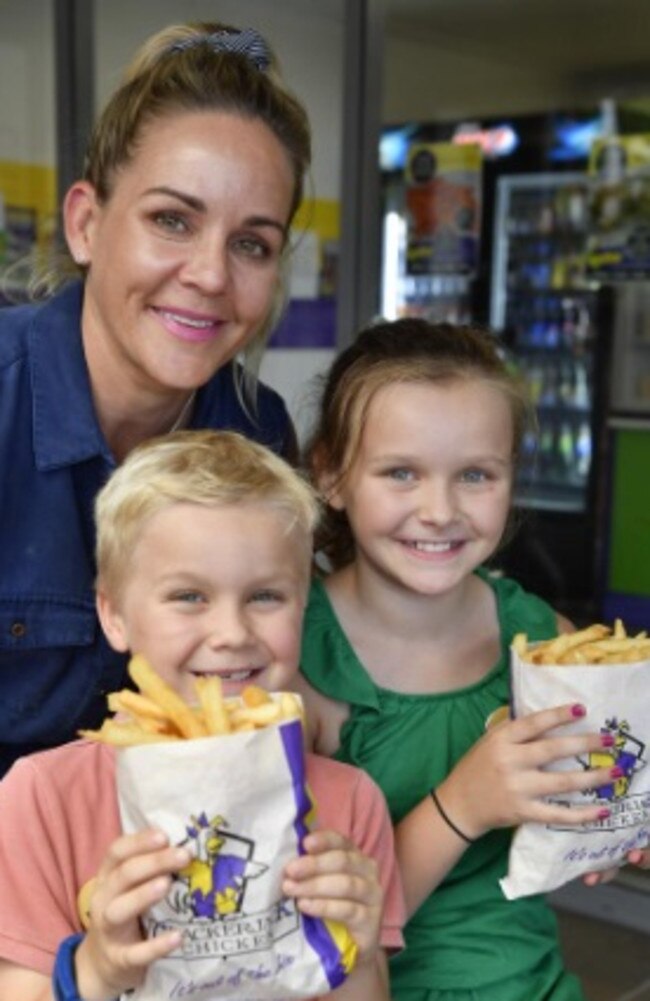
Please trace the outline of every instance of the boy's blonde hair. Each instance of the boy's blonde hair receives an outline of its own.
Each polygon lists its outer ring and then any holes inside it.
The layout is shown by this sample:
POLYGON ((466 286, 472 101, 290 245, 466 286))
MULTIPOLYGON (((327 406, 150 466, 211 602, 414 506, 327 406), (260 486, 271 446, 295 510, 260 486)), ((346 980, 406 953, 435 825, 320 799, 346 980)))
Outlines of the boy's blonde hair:
POLYGON ((110 595, 116 596, 128 571, 132 554, 144 525, 154 514, 175 504, 183 503, 211 507, 251 504, 268 505, 286 517, 286 532, 297 532, 300 559, 304 559, 306 584, 308 579, 313 535, 319 512, 315 491, 286 462, 265 447, 234 432, 206 430, 186 430, 151 439, 134 449, 98 494, 95 502, 97 573, 99 586, 110 595))

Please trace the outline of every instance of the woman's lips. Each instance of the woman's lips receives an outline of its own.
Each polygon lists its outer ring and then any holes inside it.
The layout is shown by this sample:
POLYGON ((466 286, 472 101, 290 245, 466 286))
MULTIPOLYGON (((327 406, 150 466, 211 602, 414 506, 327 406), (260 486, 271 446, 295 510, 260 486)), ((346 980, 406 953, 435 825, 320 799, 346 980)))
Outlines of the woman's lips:
POLYGON ((211 340, 219 334, 225 321, 217 318, 183 311, 176 311, 154 307, 154 311, 168 331, 180 339, 194 343, 201 343, 211 340))

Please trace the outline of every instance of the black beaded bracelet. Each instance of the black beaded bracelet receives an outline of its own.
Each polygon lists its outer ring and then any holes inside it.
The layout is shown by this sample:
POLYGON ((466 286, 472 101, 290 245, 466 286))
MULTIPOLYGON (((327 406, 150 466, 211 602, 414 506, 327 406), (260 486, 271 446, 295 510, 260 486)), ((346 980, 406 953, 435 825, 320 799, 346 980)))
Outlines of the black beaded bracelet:
POLYGON ((452 830, 464 841, 468 844, 473 844, 476 839, 470 838, 459 829, 446 813, 440 802, 435 789, 430 790, 431 797, 441 817, 449 827, 452 830))

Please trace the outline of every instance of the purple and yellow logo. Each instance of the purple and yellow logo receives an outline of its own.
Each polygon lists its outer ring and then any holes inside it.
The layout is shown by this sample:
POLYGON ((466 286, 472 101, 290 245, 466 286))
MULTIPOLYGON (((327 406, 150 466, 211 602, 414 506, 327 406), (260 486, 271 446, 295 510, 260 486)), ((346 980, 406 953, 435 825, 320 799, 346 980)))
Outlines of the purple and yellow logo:
POLYGON ((249 840, 226 831, 227 823, 221 815, 209 819, 204 812, 197 817, 192 817, 186 828, 187 836, 180 844, 190 847, 194 856, 191 862, 177 874, 177 879, 186 884, 189 892, 189 905, 194 918, 216 919, 240 912, 247 881, 263 874, 268 867, 253 860, 253 843, 249 840))
POLYGON ((646 765, 644 758, 645 744, 632 734, 628 721, 611 717, 601 728, 601 733, 613 737, 613 743, 611 747, 600 749, 589 754, 586 759, 578 758, 583 767, 589 769, 612 768, 617 767, 622 774, 605 785, 599 787, 591 792, 597 799, 610 802, 621 800, 628 794, 633 776, 646 765))

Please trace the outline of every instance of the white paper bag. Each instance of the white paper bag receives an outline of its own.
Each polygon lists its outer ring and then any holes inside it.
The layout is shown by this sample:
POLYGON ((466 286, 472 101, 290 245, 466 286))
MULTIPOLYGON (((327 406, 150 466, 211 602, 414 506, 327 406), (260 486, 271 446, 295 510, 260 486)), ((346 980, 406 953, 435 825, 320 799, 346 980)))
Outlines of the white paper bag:
POLYGON ((535 893, 550 891, 583 874, 623 864, 629 850, 646 847, 650 842, 650 767, 647 762, 650 745, 650 659, 631 664, 543 665, 525 662, 512 650, 512 691, 514 715, 519 716, 566 703, 583 703, 587 709, 587 716, 557 730, 563 734, 599 731, 613 735, 614 745, 578 759, 574 758, 554 763, 553 770, 574 770, 581 766, 585 768, 622 767, 624 776, 596 790, 557 797, 557 802, 585 805, 599 803, 612 812, 605 820, 579 826, 525 823, 515 832, 510 852, 508 874, 501 882, 504 894, 510 899, 535 893))
POLYGON ((293 900, 282 897, 281 882, 284 865, 299 854, 313 808, 305 782, 302 728, 297 719, 256 730, 206 738, 131 747, 118 753, 117 774, 118 796, 123 829, 127 834, 153 825, 167 832, 172 844, 190 846, 195 859, 174 881, 166 899, 152 908, 143 922, 148 936, 173 928, 183 930, 182 948, 149 967, 144 985, 129 996, 130 1001, 207 1001, 214 998, 236 998, 240 1001, 309 997, 330 992, 344 980, 356 950, 345 928, 337 923, 301 916, 293 900))

